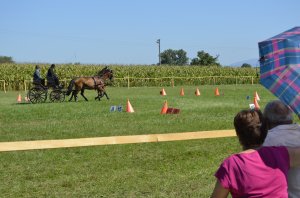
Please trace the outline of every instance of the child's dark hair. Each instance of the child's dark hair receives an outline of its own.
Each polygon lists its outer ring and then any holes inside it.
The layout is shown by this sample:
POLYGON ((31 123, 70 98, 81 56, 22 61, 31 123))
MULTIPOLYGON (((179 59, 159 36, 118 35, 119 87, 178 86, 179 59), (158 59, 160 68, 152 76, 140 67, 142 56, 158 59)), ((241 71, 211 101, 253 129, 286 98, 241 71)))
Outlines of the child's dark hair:
POLYGON ((262 112, 259 110, 242 110, 235 116, 234 121, 234 126, 241 145, 242 145, 244 150, 258 147, 262 145, 266 136, 266 130, 261 127, 262 126, 263 116, 262 112))

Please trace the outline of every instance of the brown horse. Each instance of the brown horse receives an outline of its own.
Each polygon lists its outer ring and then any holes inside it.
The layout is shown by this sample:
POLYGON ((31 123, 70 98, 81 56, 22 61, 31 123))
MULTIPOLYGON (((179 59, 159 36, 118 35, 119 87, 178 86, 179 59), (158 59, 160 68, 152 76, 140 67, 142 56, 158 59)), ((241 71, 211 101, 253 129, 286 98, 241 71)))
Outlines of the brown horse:
POLYGON ((68 97, 72 92, 71 98, 68 100, 71 101, 74 96, 76 102, 78 98, 78 96, 77 95, 80 91, 83 98, 87 101, 89 100, 84 96, 84 91, 85 89, 92 90, 92 89, 97 90, 98 95, 95 97, 95 101, 97 99, 99 100, 105 95, 108 100, 109 98, 105 90, 105 83, 107 79, 108 79, 112 81, 113 77, 113 71, 105 66, 105 68, 98 72, 99 73, 95 76, 89 77, 76 77, 71 80, 68 87, 66 94, 68 97), (75 87, 74 91, 73 89, 74 85, 75 87))

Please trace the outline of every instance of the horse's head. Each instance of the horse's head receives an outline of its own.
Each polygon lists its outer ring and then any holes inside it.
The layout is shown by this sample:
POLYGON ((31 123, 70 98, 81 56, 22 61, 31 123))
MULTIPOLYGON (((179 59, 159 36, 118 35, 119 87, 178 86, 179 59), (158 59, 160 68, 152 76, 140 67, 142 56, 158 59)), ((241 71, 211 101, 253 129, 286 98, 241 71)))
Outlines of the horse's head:
POLYGON ((103 73, 109 68, 107 66, 105 67, 96 74, 99 76, 103 76, 103 73))
POLYGON ((107 69, 109 70, 107 73, 108 77, 112 82, 113 78, 113 71, 111 69, 107 69))
POLYGON ((111 80, 112 82, 113 78, 113 71, 107 67, 106 67, 103 69, 99 72, 98 71, 99 76, 105 79, 107 79, 107 78, 111 80))

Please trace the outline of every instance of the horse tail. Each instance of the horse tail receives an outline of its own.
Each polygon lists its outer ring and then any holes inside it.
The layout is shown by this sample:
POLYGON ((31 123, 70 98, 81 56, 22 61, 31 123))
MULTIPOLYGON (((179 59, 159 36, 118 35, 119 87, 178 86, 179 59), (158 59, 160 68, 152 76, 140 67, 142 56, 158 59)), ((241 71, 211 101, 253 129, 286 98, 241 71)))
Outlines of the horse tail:
POLYGON ((75 79, 72 79, 69 84, 68 89, 66 93, 67 96, 69 96, 72 91, 73 86, 75 82, 75 79))

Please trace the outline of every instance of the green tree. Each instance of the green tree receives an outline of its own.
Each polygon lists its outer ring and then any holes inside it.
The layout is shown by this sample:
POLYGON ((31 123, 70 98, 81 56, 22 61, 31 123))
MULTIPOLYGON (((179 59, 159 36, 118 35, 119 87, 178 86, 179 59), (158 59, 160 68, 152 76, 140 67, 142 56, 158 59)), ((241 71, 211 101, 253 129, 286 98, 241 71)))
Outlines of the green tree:
POLYGON ((214 57, 202 50, 203 51, 198 51, 197 53, 197 57, 192 59, 190 64, 193 65, 210 66, 220 66, 220 64, 218 62, 218 58, 219 56, 214 57))
POLYGON ((176 65, 187 65, 188 63, 188 59, 187 54, 183 49, 177 50, 167 49, 160 54, 161 58, 161 64, 176 65))
POLYGON ((4 56, 0 56, 0 63, 14 63, 13 59, 11 58, 13 57, 4 56))
POLYGON ((251 65, 247 63, 243 63, 241 67, 244 68, 251 68, 251 65))

